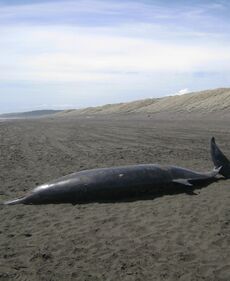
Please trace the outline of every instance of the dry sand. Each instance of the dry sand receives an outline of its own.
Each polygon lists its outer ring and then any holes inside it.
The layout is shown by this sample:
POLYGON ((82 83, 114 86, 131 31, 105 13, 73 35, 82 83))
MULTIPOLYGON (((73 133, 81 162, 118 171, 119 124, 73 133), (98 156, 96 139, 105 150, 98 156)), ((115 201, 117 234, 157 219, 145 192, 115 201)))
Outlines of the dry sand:
MULTIPOLYGON (((230 181, 221 181, 196 191, 197 195, 192 196, 184 193, 159 197, 152 200, 140 200, 129 202, 78 205, 74 206, 67 204, 40 206, 0 206, 1 217, 0 224, 0 280, 44 280, 48 281, 71 280, 175 280, 230 281, 230 181)), ((214 135, 225 153, 230 157, 230 137, 229 118, 209 118, 201 119, 190 116, 145 115, 128 115, 124 116, 93 116, 73 118, 55 118, 31 120, 13 120, 0 123, 0 181, 0 201, 19 196, 41 183, 75 171, 91 168, 130 164, 149 163, 174 164, 202 171, 213 169, 209 153, 209 138, 214 135)))

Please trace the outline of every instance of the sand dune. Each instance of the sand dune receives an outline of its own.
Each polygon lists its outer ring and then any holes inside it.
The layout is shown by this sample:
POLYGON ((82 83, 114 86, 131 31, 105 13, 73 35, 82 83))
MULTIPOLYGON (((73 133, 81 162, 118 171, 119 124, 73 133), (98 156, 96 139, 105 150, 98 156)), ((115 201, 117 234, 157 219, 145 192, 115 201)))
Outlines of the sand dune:
POLYGON ((181 112, 190 113, 194 112, 195 113, 207 114, 211 112, 222 112, 227 113, 230 108, 230 88, 219 88, 221 89, 208 90, 200 92, 196 92, 182 95, 173 96, 169 96, 162 98, 140 100, 126 103, 113 104, 109 104, 101 106, 95 107, 90 107, 82 109, 70 110, 61 112, 60 115, 74 115, 97 114, 105 114, 128 113, 149 113, 170 112, 179 113, 181 112))
POLYGON ((230 109, 230 89, 217 89, 215 90, 210 90, 199 92, 193 93, 177 96, 172 96, 161 99, 156 103, 149 105, 143 109, 143 107, 138 110, 139 111, 153 112, 164 111, 197 112, 208 113, 208 112, 228 110, 230 109))

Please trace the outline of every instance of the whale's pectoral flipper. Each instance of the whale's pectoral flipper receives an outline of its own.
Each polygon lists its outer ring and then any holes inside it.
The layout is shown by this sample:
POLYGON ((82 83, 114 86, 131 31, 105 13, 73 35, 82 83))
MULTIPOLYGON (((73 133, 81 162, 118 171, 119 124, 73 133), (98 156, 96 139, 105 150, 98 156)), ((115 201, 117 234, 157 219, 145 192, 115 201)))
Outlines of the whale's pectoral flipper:
POLYGON ((174 183, 180 184, 191 187, 192 186, 194 185, 190 183, 189 180, 190 179, 186 179, 183 178, 179 179, 175 179, 171 181, 174 183))
POLYGON ((180 184, 186 186, 191 187, 200 183, 202 183, 206 181, 213 180, 214 180, 220 171, 222 167, 218 167, 220 168, 214 168, 213 171, 201 174, 197 173, 192 177, 186 178, 177 178, 172 180, 173 183, 180 184))
POLYGON ((213 162, 215 166, 215 168, 219 168, 219 174, 223 175, 226 178, 230 178, 230 162, 228 159, 219 148, 216 144, 215 139, 213 136, 211 139, 211 155, 213 162))

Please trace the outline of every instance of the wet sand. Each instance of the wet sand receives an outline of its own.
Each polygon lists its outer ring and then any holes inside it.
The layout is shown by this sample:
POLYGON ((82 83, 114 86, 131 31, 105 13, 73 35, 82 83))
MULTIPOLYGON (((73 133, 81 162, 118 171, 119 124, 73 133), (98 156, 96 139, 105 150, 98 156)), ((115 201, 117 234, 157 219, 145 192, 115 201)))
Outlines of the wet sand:
MULTIPOLYGON (((19 205, 11 206, 0 206, 0 280, 42 280, 46 281, 73 280, 173 280, 202 280, 213 281, 230 280, 230 180, 215 183, 195 191, 196 195, 189 195, 185 193, 161 196, 151 200, 138 200, 131 202, 103 203, 95 203, 73 206, 69 204, 30 206, 19 205)), ((0 202, 20 196, 37 185, 61 176, 77 171, 91 168, 144 163, 172 164, 202 171, 210 171, 213 167, 209 152, 209 141, 211 136, 215 136, 218 144, 230 158, 230 135, 229 118, 216 114, 215 118, 194 116, 136 115, 117 116, 91 116, 0 121, 0 202)))

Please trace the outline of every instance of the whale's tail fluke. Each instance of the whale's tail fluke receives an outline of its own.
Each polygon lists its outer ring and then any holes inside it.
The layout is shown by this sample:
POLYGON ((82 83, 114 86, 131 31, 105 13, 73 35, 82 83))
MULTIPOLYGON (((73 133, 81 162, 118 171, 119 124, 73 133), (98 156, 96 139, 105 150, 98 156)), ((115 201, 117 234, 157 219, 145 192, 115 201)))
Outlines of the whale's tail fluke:
POLYGON ((223 175, 226 178, 230 178, 230 162, 227 158, 222 152, 216 144, 215 142, 215 138, 213 136, 211 139, 211 155, 213 162, 215 166, 215 168, 220 168, 219 174, 223 175))

